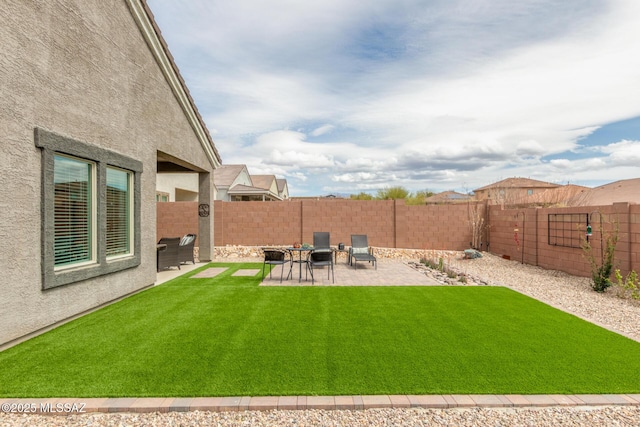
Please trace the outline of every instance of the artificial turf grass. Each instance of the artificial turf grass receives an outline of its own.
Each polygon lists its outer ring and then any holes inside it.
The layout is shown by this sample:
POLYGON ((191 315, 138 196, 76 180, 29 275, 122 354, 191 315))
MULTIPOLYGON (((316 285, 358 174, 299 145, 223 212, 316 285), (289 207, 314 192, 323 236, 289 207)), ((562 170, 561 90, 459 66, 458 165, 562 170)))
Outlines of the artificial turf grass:
POLYGON ((262 264, 214 264, 228 269, 211 279, 191 279, 198 270, 131 297, 0 353, 0 396, 14 397, 175 396, 406 394, 448 394, 635 393, 640 391, 640 344, 504 288, 487 287, 258 287, 262 272, 252 277, 232 277, 239 268, 255 269, 262 264))

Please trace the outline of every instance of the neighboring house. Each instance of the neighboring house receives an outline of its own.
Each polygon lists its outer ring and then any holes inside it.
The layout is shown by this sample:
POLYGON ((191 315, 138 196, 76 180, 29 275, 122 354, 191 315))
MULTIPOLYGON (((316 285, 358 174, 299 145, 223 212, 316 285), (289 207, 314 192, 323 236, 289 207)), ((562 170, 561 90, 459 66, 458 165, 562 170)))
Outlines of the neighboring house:
POLYGON ((277 186, 278 190, 278 196, 279 196, 281 200, 285 200, 289 199, 289 193, 288 184, 286 179, 276 179, 277 186))
POLYGON ((560 185, 527 178, 509 178, 474 190, 475 200, 488 200, 493 204, 511 204, 515 201, 524 197, 532 195, 550 189, 560 187, 560 185))
POLYGON ((568 206, 602 206, 620 202, 624 202, 640 204, 640 177, 634 179, 622 180, 596 187, 576 195, 567 202, 568 206))
POLYGON ((257 196, 264 201, 269 201, 282 200, 279 194, 278 184, 275 175, 251 175, 252 180, 255 188, 262 190, 262 193, 257 196))
POLYGON ((434 195, 429 197, 425 199, 425 204, 445 204, 456 203, 467 202, 473 199, 473 197, 469 195, 452 191, 446 191, 434 195))
MULTIPOLYGON (((2 171, 0 231, 4 244, 0 248, 0 257, 3 261, 3 284, 0 289, 0 349, 43 329, 153 285, 156 280, 156 172, 186 172, 198 177, 198 203, 211 205, 214 169, 222 162, 144 0, 107 1, 97 0, 59 0, 52 2, 8 0, 3 3, 3 24, 0 28, 0 44, 3 50, 0 71, 0 127, 2 131, 0 165, 2 171)), ((201 260, 211 260, 213 237, 212 215, 199 218, 198 233, 201 260)))
POLYGON ((240 192, 239 197, 242 197, 242 193, 239 189, 246 188, 253 188, 253 182, 246 166, 247 165, 221 165, 214 173, 214 182, 216 189, 216 200, 231 201, 233 200, 234 190, 236 195, 240 192))
POLYGON ((250 175, 246 166, 241 164, 239 165, 223 165, 214 172, 214 181, 216 189, 216 194, 215 199, 225 201, 269 201, 282 200, 288 198, 288 186, 285 179, 276 179, 274 175, 250 175))
POLYGON ((571 184, 567 184, 556 188, 552 188, 519 198, 513 201, 512 206, 527 207, 564 207, 569 206, 569 201, 579 195, 587 193, 591 188, 571 184))
MULTIPOLYGON (((215 189, 214 200, 236 201, 286 200, 290 197, 286 179, 276 179, 277 193, 276 199, 272 191, 271 180, 265 180, 264 185, 268 185, 268 189, 258 186, 254 186, 253 178, 249 173, 246 165, 222 165, 214 171, 214 181, 215 189)), ((158 175, 156 193, 156 199, 160 202, 187 201, 194 201, 198 199, 198 177, 192 174, 172 173, 163 173, 158 175)))

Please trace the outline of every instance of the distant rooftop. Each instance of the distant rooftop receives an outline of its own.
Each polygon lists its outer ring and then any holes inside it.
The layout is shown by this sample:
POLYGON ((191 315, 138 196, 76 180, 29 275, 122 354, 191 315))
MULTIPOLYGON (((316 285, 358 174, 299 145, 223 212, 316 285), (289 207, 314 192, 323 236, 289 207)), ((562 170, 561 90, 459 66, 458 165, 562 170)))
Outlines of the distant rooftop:
POLYGON ((640 203, 640 177, 634 179, 622 180, 596 187, 577 195, 569 200, 568 206, 599 206, 608 205, 619 202, 640 203))
POLYGON ((474 190, 474 192, 483 191, 492 189, 503 188, 555 188, 561 185, 528 178, 514 177, 516 178, 508 178, 488 185, 474 190))

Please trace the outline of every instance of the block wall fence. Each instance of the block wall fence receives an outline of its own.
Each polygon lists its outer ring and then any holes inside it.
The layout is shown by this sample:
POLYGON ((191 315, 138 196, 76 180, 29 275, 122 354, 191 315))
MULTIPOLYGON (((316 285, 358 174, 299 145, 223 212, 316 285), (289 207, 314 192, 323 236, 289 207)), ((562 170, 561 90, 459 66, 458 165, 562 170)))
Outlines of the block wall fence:
MULTIPOLYGON (((330 231, 332 246, 342 242, 350 246, 350 234, 367 234, 371 245, 377 247, 414 249, 463 250, 469 248, 472 237, 470 222, 472 206, 467 204, 409 206, 403 200, 367 201, 337 199, 333 200, 296 200, 280 202, 214 202, 212 219, 214 223, 214 246, 286 246, 295 243, 312 243, 314 231, 330 231)), ((621 203, 605 206, 558 208, 505 209, 499 206, 487 206, 481 202, 480 210, 485 216, 486 227, 482 249, 513 260, 582 276, 590 276, 589 264, 580 248, 554 245, 549 242, 549 214, 577 214, 580 219, 590 217, 593 233, 590 239, 595 255, 600 255, 600 214, 605 233, 612 230, 614 221, 619 226, 619 238, 616 250, 616 267, 626 274, 630 270, 640 271, 640 205, 621 203)), ((173 202, 169 203, 157 203, 157 240, 162 237, 177 237, 189 233, 197 233, 198 217, 198 202, 173 202)), ((586 231, 586 222, 578 221, 565 227, 581 238, 586 231)))
MULTIPOLYGON (((181 237, 187 234, 198 234, 198 202, 158 202, 157 206, 156 241, 163 237, 181 237)), ((197 247, 200 239, 196 238, 195 245, 197 247)))
POLYGON ((633 270, 640 273, 640 205, 624 203, 616 203, 612 205, 562 208, 503 209, 498 206, 490 206, 489 211, 489 252, 528 264, 538 266, 548 269, 560 270, 578 276, 590 276, 590 267, 581 247, 574 247, 555 245, 550 242, 550 237, 553 233, 553 225, 549 220, 550 215, 573 215, 579 220, 569 222, 565 228, 566 232, 582 239, 586 236, 587 217, 592 227, 592 235, 589 241, 597 261, 601 261, 601 251, 606 243, 606 236, 618 227, 618 242, 616 247, 614 264, 624 275, 633 270), (519 229, 516 242, 515 229, 519 229))

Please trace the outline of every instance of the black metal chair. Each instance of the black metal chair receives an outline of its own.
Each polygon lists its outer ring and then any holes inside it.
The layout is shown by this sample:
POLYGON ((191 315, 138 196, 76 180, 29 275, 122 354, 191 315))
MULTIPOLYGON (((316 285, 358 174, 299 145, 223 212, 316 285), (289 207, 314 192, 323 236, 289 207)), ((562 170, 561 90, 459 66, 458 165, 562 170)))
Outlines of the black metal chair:
POLYGON ((194 247, 197 234, 188 234, 183 236, 179 244, 179 262, 182 263, 191 262, 195 265, 194 252, 194 247))
POLYGON ((314 274, 313 267, 328 267, 327 271, 328 275, 327 277, 329 280, 329 274, 331 274, 332 282, 335 283, 334 270, 333 253, 330 249, 323 248, 319 249, 315 249, 310 252, 307 259, 307 268, 311 275, 312 279, 312 284, 314 284, 314 274))
POLYGON ((269 271, 269 278, 271 278, 271 270, 273 265, 280 265, 282 266, 280 282, 282 283, 285 264, 289 263, 290 265, 287 281, 292 274, 292 257, 289 251, 284 250, 275 248, 263 248, 264 255, 264 259, 262 271, 262 280, 264 280, 265 274, 265 266, 270 264, 269 271), (287 259, 287 254, 289 254, 289 259, 287 259))
POLYGON ((323 249, 330 249, 330 233, 328 232, 314 232, 313 235, 313 244, 314 250, 323 249))
POLYGON ((355 269, 357 269, 357 261, 367 261, 373 264, 377 271, 377 262, 376 258, 373 254, 373 250, 368 244, 368 240, 367 235, 351 235, 351 246, 349 254, 349 258, 354 265, 355 269))
POLYGON ((157 251, 157 271, 161 271, 167 268, 175 266, 180 269, 179 253, 179 249, 180 237, 171 238, 164 237, 159 240, 158 245, 167 245, 164 249, 157 251))

